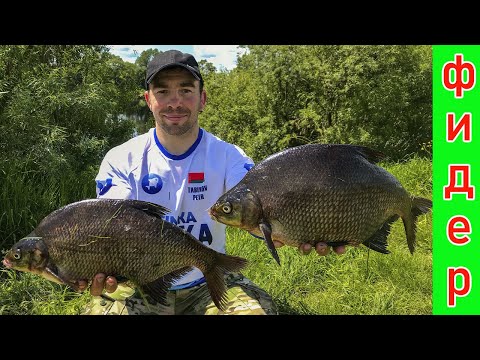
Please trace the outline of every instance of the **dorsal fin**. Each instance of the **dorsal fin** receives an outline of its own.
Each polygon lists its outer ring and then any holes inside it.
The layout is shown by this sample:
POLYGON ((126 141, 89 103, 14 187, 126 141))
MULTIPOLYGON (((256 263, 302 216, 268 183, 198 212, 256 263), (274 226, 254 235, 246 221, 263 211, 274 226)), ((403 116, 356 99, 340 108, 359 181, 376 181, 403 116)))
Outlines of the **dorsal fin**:
POLYGON ((375 164, 376 163, 386 158, 386 155, 379 151, 371 149, 371 148, 365 146, 353 145, 352 145, 362 156, 370 162, 375 164))
POLYGON ((152 203, 139 200, 136 200, 128 199, 123 201, 125 204, 134 208, 142 211, 151 216, 153 216, 161 219, 161 218, 172 211, 169 209, 160 205, 152 203))

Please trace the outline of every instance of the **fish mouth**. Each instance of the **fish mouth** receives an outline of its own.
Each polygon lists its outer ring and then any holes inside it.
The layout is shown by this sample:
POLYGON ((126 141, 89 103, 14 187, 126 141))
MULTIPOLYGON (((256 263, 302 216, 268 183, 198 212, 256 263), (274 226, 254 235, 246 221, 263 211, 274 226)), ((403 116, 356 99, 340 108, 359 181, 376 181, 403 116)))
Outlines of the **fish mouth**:
POLYGON ((217 220, 217 217, 215 211, 211 208, 210 207, 207 211, 207 212, 209 215, 213 220, 217 220))
POLYGON ((7 259, 3 259, 3 262, 2 260, 3 265, 7 268, 12 268, 13 264, 7 259))

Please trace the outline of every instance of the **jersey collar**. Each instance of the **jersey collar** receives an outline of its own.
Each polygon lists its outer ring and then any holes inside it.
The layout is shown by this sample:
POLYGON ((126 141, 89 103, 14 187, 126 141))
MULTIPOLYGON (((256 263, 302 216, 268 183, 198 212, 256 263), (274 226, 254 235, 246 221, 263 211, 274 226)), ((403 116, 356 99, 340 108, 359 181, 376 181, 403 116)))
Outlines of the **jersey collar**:
POLYGON ((175 155, 168 152, 163 146, 160 142, 158 138, 156 133, 156 129, 154 127, 154 138, 157 145, 160 150, 166 157, 171 159, 174 160, 181 160, 186 158, 191 154, 192 154, 199 144, 202 138, 203 134, 203 130, 204 129, 200 128, 199 129, 198 135, 196 140, 188 150, 184 153, 179 155, 175 155))

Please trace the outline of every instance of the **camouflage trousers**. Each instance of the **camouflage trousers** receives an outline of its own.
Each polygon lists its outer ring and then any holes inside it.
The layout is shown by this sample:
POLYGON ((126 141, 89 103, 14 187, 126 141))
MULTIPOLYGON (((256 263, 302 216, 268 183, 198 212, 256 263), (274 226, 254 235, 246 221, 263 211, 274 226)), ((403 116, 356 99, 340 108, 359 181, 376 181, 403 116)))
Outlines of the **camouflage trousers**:
POLYGON ((96 295, 86 309, 84 315, 278 315, 277 309, 270 295, 242 275, 230 273, 224 276, 227 286, 228 303, 225 311, 218 309, 211 299, 206 282, 190 288, 177 290, 170 290, 167 294, 167 305, 157 303, 147 296, 147 303, 133 288, 123 289, 123 300, 109 300, 96 295))

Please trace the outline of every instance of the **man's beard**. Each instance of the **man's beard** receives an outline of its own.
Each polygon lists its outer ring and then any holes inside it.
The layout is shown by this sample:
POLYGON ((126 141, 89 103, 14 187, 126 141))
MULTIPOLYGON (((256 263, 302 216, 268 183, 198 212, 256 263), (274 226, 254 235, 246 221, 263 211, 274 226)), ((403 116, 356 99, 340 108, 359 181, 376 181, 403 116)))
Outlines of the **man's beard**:
POLYGON ((196 122, 196 121, 191 118, 188 119, 184 124, 180 125, 169 125, 160 118, 159 123, 160 126, 163 131, 170 135, 180 136, 185 134, 191 130, 194 126, 196 122))

